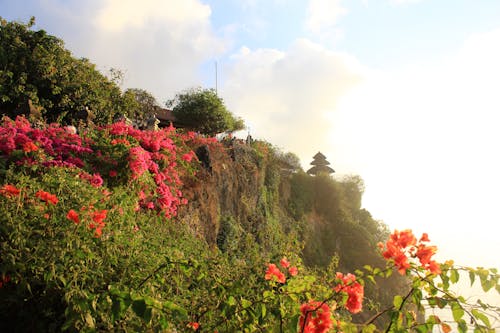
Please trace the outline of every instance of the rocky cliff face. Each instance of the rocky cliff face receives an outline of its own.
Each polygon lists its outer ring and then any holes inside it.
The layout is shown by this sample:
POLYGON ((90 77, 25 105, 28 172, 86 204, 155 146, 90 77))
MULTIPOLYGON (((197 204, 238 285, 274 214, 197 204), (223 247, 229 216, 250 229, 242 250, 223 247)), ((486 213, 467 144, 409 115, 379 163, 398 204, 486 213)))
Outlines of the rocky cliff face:
POLYGON ((268 214, 274 215, 282 210, 277 203, 280 194, 276 187, 281 181, 280 175, 274 175, 275 179, 267 173, 272 172, 268 162, 269 156, 260 153, 251 146, 239 141, 231 141, 219 146, 209 146, 209 168, 205 167, 198 172, 196 178, 187 182, 184 194, 190 203, 179 212, 179 217, 181 221, 190 225, 212 245, 216 245, 217 237, 221 231, 221 221, 226 218, 232 219, 247 232, 257 232, 260 225, 264 224, 268 214), (272 184, 271 180, 277 183, 272 184))

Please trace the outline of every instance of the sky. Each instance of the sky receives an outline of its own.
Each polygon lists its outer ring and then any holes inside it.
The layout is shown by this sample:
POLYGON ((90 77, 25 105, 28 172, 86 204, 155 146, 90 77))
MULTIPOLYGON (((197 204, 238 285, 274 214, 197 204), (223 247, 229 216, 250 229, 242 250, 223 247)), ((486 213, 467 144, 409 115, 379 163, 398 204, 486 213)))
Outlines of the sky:
POLYGON ((500 212, 498 203, 500 186, 500 92, 500 1, 494 0, 289 0, 141 0, 0 0, 0 17, 27 22, 32 15, 36 17, 36 27, 61 38, 74 56, 89 58, 103 73, 114 67, 125 73, 122 88, 140 88, 148 90, 162 103, 189 87, 216 88, 230 111, 244 119, 252 137, 270 142, 284 151, 296 153, 306 170, 318 150, 326 155, 338 178, 352 174, 361 176, 365 183, 363 206, 392 229, 412 229, 419 235, 425 231, 439 250, 439 260, 452 259, 459 265, 500 268, 500 212))

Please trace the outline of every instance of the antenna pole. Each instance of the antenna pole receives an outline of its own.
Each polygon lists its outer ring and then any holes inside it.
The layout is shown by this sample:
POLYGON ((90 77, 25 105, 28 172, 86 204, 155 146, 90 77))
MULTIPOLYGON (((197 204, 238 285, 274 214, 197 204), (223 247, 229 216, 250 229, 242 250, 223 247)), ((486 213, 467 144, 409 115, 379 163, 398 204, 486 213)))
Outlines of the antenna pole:
POLYGON ((216 96, 218 92, 218 84, 217 69, 217 61, 215 61, 215 84, 216 96))

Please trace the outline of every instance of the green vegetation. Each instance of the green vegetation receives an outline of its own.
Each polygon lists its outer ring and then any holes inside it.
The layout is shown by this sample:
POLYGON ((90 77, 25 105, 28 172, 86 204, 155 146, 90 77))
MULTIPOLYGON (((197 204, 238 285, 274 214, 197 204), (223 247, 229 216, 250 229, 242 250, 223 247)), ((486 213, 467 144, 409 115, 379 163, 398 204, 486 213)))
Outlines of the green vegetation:
POLYGON ((0 29, 0 109, 2 113, 11 116, 30 113, 34 117, 42 116, 49 121, 54 121, 58 120, 68 122, 78 119, 87 120, 86 108, 90 109, 90 117, 95 123, 100 124, 109 123, 116 113, 122 113, 126 114, 129 110, 128 100, 121 93, 119 87, 105 76, 96 70, 95 66, 86 59, 76 59, 64 47, 63 41, 48 34, 44 30, 34 31, 30 29, 34 23, 34 19, 27 25, 15 22, 7 22, 1 18, 0 29))
POLYGON ((173 107, 174 115, 178 122, 187 128, 194 129, 204 134, 213 135, 223 132, 233 132, 244 128, 243 120, 239 118, 235 118, 233 114, 227 110, 222 99, 217 94, 214 89, 209 89, 194 88, 185 91, 176 95, 177 96, 166 104, 173 107))

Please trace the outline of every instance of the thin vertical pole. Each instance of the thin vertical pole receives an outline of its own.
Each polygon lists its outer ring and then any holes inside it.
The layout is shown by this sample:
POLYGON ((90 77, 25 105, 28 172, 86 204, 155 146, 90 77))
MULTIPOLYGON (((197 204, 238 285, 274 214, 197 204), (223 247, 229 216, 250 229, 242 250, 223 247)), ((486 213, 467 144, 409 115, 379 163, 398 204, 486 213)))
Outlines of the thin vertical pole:
POLYGON ((216 96, 218 93, 218 79, 217 74, 218 76, 217 69, 217 61, 215 61, 215 84, 216 96))

